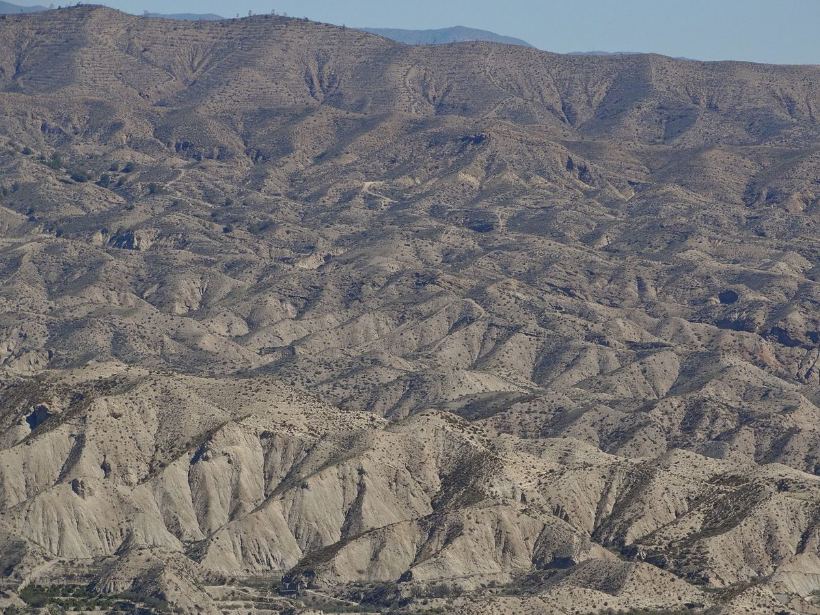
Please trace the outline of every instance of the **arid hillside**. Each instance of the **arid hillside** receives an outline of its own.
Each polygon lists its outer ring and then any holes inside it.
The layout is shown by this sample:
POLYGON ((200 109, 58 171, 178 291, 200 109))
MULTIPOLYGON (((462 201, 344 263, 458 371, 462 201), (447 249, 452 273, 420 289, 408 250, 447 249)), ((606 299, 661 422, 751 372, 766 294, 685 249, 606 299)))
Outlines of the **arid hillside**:
POLYGON ((52 602, 74 611, 124 606, 189 612, 602 613, 820 613, 820 67, 692 62, 651 55, 565 56, 489 42, 410 47, 355 30, 279 17, 193 22, 139 18, 100 7, 83 6, 29 15, 0 16, 0 607, 52 602))

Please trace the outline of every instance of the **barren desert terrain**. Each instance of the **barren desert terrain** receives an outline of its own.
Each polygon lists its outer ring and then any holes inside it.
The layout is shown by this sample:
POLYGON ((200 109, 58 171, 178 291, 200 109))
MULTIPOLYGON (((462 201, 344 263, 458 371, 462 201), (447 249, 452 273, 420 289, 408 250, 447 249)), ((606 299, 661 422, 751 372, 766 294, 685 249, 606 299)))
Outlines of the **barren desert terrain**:
POLYGON ((694 62, 652 55, 572 56, 486 42, 411 47, 351 29, 274 16, 202 23, 142 18, 99 7, 80 7, 0 18, 0 606, 21 611, 49 603, 72 612, 142 608, 144 612, 265 613, 820 613, 820 67, 694 62))

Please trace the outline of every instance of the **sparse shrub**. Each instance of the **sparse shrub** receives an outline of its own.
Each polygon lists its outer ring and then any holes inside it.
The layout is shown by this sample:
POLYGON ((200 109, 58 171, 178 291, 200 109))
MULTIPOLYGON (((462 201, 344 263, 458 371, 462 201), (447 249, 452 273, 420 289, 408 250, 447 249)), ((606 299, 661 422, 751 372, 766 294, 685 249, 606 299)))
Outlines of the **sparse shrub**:
POLYGON ((32 584, 29 584, 20 591, 19 596, 26 604, 35 608, 43 608, 49 603, 49 596, 46 588, 32 584))

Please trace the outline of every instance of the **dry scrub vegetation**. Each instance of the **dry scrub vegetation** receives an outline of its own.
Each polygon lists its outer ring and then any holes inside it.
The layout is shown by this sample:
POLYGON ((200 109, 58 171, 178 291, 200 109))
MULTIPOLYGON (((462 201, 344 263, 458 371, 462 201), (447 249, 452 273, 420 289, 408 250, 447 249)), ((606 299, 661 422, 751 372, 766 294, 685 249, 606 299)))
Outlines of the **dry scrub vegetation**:
POLYGON ((820 68, 680 61, 653 55, 582 58, 484 42, 413 48, 357 31, 273 16, 205 23, 139 18, 86 6, 0 19, 0 607, 211 612, 584 613, 817 613, 820 582, 820 232, 820 68))

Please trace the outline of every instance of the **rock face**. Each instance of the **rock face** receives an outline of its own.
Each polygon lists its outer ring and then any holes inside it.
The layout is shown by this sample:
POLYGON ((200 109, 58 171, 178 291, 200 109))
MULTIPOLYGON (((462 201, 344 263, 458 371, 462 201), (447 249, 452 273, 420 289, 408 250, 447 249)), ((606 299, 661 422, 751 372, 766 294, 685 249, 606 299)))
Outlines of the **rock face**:
POLYGON ((0 585, 0 606, 17 604, 42 585, 63 606, 80 584, 102 608, 121 601, 193 612, 317 610, 582 613, 619 609, 816 612, 820 584, 820 217, 820 68, 678 61, 657 56, 562 56, 488 42, 411 48, 357 31, 269 16, 225 22, 148 21, 94 6, 0 18, 0 585))

